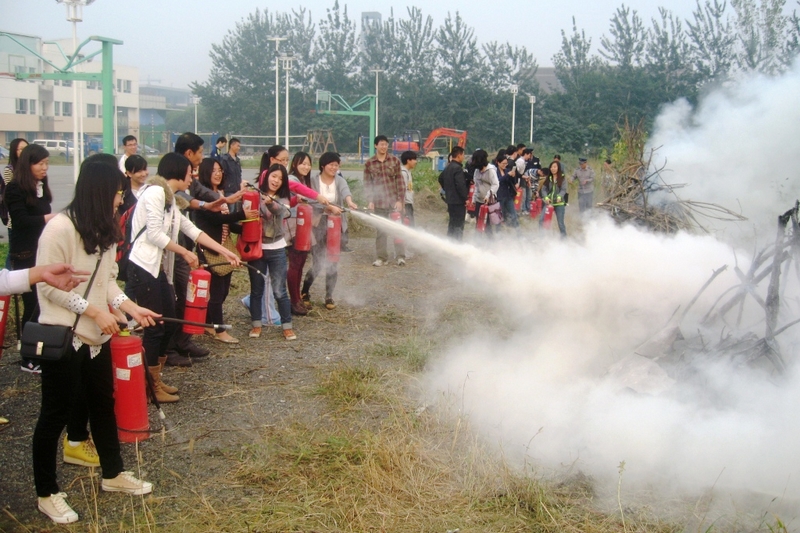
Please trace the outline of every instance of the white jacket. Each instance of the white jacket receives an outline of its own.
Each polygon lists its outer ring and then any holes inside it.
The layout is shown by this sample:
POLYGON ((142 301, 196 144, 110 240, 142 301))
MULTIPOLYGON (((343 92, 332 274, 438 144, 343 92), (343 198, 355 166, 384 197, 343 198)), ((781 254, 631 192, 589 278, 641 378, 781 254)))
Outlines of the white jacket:
POLYGON ((181 231, 193 241, 197 240, 202 231, 180 212, 176 205, 174 195, 164 179, 158 175, 149 180, 144 190, 140 195, 132 219, 131 240, 136 239, 131 248, 130 261, 142 268, 157 279, 162 264, 169 283, 173 284, 174 253, 163 251, 170 241, 176 242, 181 231), (136 238, 143 226, 147 228, 140 236, 136 238))

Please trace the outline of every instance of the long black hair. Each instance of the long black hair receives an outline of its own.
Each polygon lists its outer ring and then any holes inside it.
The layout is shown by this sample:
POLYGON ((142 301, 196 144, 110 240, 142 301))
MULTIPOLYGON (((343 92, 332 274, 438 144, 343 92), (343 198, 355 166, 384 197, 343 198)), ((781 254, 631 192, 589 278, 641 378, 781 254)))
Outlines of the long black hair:
POLYGON ((213 189, 213 185, 211 179, 214 168, 215 165, 219 166, 223 173, 222 181, 218 187, 219 191, 224 189, 225 179, 224 170, 219 162, 212 158, 204 158, 198 168, 198 181, 204 186, 210 189, 213 189))
POLYGON ((280 145, 273 145, 263 154, 260 163, 259 175, 261 175, 264 171, 269 169, 270 165, 270 160, 275 158, 284 151, 288 151, 284 146, 280 145))
POLYGON ((115 195, 124 188, 126 179, 119 169, 117 159, 112 154, 96 154, 85 159, 81 166, 73 199, 65 209, 65 213, 72 221, 83 242, 84 249, 87 254, 103 253, 122 239, 121 230, 113 207, 115 195))
MULTIPOLYGON (((17 163, 14 168, 14 179, 25 194, 27 204, 33 206, 37 204, 37 181, 34 177, 31 168, 34 165, 49 157, 49 152, 42 146, 35 144, 29 144, 22 152, 17 163)), ((49 188, 47 175, 42 181, 44 197, 48 203, 52 202, 52 194, 49 188)))
POLYGON ((302 151, 298 151, 293 157, 290 165, 289 174, 293 175, 299 179, 301 183, 305 185, 310 187, 310 169, 308 175, 304 176, 300 176, 298 166, 301 164, 307 159, 313 164, 312 157, 307 153, 302 151))
POLYGON ((17 153, 20 143, 30 144, 26 139, 22 138, 15 138, 10 142, 9 147, 9 165, 12 169, 17 166, 17 164, 19 157, 17 153))
POLYGON ((281 173, 282 182, 276 194, 277 197, 282 198, 289 198, 290 192, 288 182, 288 174, 285 167, 281 164, 275 163, 269 167, 266 171, 262 172, 259 178, 259 190, 263 193, 268 193, 269 187, 268 179, 270 174, 276 171, 281 173))

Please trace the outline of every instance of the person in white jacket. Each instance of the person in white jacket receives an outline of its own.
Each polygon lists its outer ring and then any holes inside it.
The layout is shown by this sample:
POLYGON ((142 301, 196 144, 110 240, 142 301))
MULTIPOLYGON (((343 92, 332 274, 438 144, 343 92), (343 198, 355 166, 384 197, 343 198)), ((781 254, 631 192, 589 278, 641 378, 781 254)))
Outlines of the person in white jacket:
POLYGON ((87 276, 90 272, 76 271, 73 266, 65 263, 58 263, 49 265, 37 266, 27 269, 12 271, 4 269, 0 270, 0 296, 25 293, 32 290, 32 285, 42 282, 64 291, 69 291, 86 280, 77 276, 87 276))
MULTIPOLYGON (((185 156, 173 152, 165 155, 159 163, 157 175, 150 179, 146 189, 141 193, 132 217, 131 240, 132 244, 128 268, 128 285, 140 305, 170 318, 176 317, 175 305, 176 299, 173 284, 173 270, 175 255, 180 255, 192 269, 199 266, 197 255, 178 244, 178 234, 182 233, 192 240, 224 256, 234 265, 239 266, 239 258, 198 228, 181 212, 177 201, 184 202, 174 193, 187 190, 192 181, 192 165, 185 156)), ((143 343, 149 369, 154 379, 156 397, 161 402, 175 402, 179 400, 176 389, 161 382, 161 369, 166 359, 165 353, 170 339, 174 334, 176 324, 161 324, 145 329, 143 343)))

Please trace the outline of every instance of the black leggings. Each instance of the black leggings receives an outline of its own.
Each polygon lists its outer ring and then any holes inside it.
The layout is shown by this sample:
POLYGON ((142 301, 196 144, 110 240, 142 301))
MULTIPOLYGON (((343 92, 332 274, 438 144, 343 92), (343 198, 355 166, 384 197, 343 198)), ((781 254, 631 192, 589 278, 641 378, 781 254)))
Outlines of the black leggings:
MULTIPOLYGON (((156 279, 151 274, 132 262, 130 262, 128 272, 128 285, 135 292, 137 304, 169 318, 176 318, 176 301, 174 289, 168 282, 164 272, 159 270, 159 275, 156 279)), ((177 329, 178 325, 171 323, 158 323, 154 326, 144 328, 143 347, 148 366, 157 366, 159 357, 164 355, 168 344, 177 329)))

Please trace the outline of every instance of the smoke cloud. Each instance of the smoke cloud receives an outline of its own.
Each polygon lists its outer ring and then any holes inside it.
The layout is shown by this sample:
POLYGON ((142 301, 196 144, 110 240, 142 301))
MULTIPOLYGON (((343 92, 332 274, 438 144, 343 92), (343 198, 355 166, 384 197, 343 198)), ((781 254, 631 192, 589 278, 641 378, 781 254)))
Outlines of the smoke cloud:
MULTIPOLYGON (((711 345, 731 330, 703 329, 700 319, 723 291, 738 283, 732 267, 748 268, 753 249, 775 241, 775 218, 791 206, 799 195, 793 157, 800 149, 799 67, 781 78, 746 78, 708 95, 695 110, 682 101, 666 107, 658 119, 651 145, 658 148, 657 159, 667 165, 666 180, 690 185, 679 192, 682 198, 714 202, 747 215, 750 221, 736 225, 715 223, 713 235, 658 235, 598 218, 587 224, 582 240, 539 239, 531 245, 509 240, 479 246, 455 244, 383 221, 369 221, 401 233, 426 253, 444 258, 453 279, 462 280, 472 293, 496 304, 485 320, 472 321, 467 336, 455 340, 433 359, 425 378, 429 398, 450 398, 486 440, 501 446, 505 457, 521 465, 525 460, 540 472, 559 474, 575 468, 603 483, 617 483, 619 462, 625 461, 625 486, 632 492, 642 488, 693 497, 714 487, 717 494, 775 497, 789 509, 800 508, 800 465, 796 459, 800 445, 800 376, 790 370, 788 376, 777 377, 768 366, 736 366, 713 354, 693 366, 693 379, 687 381, 653 373, 646 378, 658 384, 651 393, 635 393, 610 370, 635 352, 638 346, 667 327, 679 326, 686 337, 704 335, 711 345), (700 297, 685 317, 680 314, 716 268, 730 266, 700 297)), ((778 326, 798 318, 797 274, 784 268, 785 289, 778 326)), ((764 335, 764 311, 750 299, 743 310, 742 327, 732 333, 764 335)), ((777 338, 783 354, 793 369, 800 329, 789 329, 777 338)))

